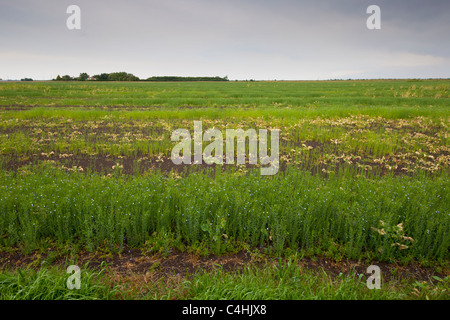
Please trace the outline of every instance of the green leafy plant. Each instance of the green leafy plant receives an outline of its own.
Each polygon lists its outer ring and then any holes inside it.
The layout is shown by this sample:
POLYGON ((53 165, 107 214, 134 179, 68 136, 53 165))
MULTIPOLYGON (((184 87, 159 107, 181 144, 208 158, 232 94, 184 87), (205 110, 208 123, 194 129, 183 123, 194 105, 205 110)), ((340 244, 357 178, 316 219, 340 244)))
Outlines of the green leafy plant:
POLYGON ((216 253, 221 253, 222 243, 226 241, 228 239, 228 235, 225 234, 226 219, 223 217, 218 219, 218 221, 214 226, 212 222, 210 223, 203 223, 201 226, 202 231, 207 233, 208 235, 209 240, 212 241, 213 245, 215 249, 216 253))
POLYGON ((378 228, 372 227, 372 229, 376 232, 382 237, 383 237, 385 241, 391 245, 391 247, 396 247, 400 250, 404 250, 408 249, 410 245, 414 242, 414 238, 406 236, 403 227, 403 222, 396 225, 389 224, 380 219, 378 228))

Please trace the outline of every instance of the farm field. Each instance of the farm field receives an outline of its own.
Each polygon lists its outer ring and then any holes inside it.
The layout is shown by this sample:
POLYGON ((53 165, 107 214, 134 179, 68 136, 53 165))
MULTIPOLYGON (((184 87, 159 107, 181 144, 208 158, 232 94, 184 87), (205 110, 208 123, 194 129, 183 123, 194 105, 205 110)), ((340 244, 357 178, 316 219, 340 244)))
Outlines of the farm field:
POLYGON ((227 82, 8 82, 0 82, 0 299, 377 299, 449 299, 450 157, 449 128, 450 123, 449 80, 410 80, 227 82), (188 129, 194 137, 194 121, 202 121, 203 131, 210 129, 279 129, 279 168, 275 175, 261 176, 261 163, 250 164, 248 147, 246 164, 173 164, 170 154, 176 143, 170 139, 175 129, 188 129), (87 273, 77 294, 65 288, 65 267, 77 264, 87 273), (383 278, 381 290, 371 290, 366 287, 367 269, 371 265, 380 266, 383 278))

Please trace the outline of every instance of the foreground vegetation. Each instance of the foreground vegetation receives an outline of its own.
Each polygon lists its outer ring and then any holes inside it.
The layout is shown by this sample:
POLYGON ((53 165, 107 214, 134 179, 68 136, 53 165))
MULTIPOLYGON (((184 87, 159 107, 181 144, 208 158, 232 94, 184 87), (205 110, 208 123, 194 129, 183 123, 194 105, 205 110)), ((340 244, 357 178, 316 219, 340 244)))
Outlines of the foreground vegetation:
MULTIPOLYGON (((230 254, 257 248, 269 256, 290 258, 298 253, 308 257, 324 256, 335 261, 350 259, 430 266, 447 274, 449 257, 449 173, 450 155, 448 135, 449 118, 448 97, 449 81, 384 81, 171 83, 75 83, 45 82, 0 84, 0 213, 0 244, 2 253, 17 249, 25 256, 56 246, 91 252, 106 250, 114 254, 121 254, 126 246, 168 258, 174 249, 201 256, 230 254), (193 130, 193 120, 202 120, 204 128, 280 129, 280 170, 275 176, 260 176, 259 165, 174 165, 170 159, 172 131, 178 128, 193 130)), ((376 293, 365 288, 360 279, 342 277, 330 280, 327 275, 313 274, 293 264, 283 271, 296 273, 281 281, 279 269, 247 269, 241 274, 218 273, 205 275, 200 272, 179 282, 171 291, 146 291, 147 297, 268 299, 285 298, 403 299, 415 296, 441 299, 448 296, 448 278, 430 279, 419 291, 417 282, 387 285, 390 290, 376 293), (301 292, 292 288, 299 285, 306 290, 301 292)), ((4 273, 5 297, 22 297, 15 291, 21 284, 59 276, 49 269, 37 273, 14 271, 4 273)), ((116 292, 95 286, 79 298, 117 298, 116 292)))
POLYGON ((328 274, 319 270, 310 270, 297 266, 295 258, 286 262, 273 264, 262 267, 247 266, 243 270, 232 272, 225 272, 220 268, 208 273, 199 271, 184 278, 175 277, 163 278, 153 281, 143 281, 146 279, 135 275, 121 276, 111 271, 107 265, 98 270, 83 267, 81 274, 81 288, 76 290, 68 290, 66 284, 68 277, 63 268, 42 268, 38 270, 28 269, 9 271, 0 274, 0 300, 91 300, 95 299, 108 300, 114 299, 153 300, 179 299, 200 300, 320 300, 398 300, 402 299, 415 300, 448 299, 448 292, 450 285, 450 277, 441 278, 434 276, 427 281, 409 280, 391 280, 382 283, 382 288, 378 290, 367 289, 365 274, 345 274, 341 273, 336 277, 332 277, 328 274))
POLYGON ((0 178, 2 187, 1 210, 3 214, 0 226, 2 235, 1 242, 3 246, 21 245, 25 251, 35 250, 48 238, 64 242, 79 242, 90 251, 105 243, 119 251, 124 243, 133 246, 141 246, 154 241, 161 243, 161 248, 199 246, 217 254, 232 251, 242 242, 255 246, 265 246, 269 252, 282 253, 285 248, 302 249, 309 253, 329 252, 336 257, 417 260, 424 262, 430 260, 443 262, 448 261, 449 227, 448 222, 449 185, 448 174, 431 179, 425 175, 394 177, 390 175, 375 180, 364 176, 354 179, 350 173, 325 178, 305 172, 288 170, 273 177, 267 178, 259 176, 259 170, 243 175, 216 172, 213 178, 206 173, 192 173, 182 178, 154 173, 145 177, 104 176, 77 172, 67 173, 50 168, 18 175, 3 172, 0 178))

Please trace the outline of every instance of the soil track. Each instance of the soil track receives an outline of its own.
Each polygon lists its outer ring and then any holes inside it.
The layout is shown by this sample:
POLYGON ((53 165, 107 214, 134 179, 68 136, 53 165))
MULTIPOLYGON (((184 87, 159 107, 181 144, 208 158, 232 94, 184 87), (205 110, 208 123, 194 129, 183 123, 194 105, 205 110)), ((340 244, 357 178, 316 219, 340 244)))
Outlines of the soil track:
MULTIPOLYGON (((74 259, 78 265, 83 266, 88 263, 89 268, 97 270, 106 263, 111 273, 122 278, 141 276, 155 281, 161 278, 184 278, 200 270, 210 272, 221 268, 226 272, 240 271, 243 267, 251 265, 262 267, 269 265, 279 265, 279 259, 260 252, 241 251, 233 254, 201 256, 190 253, 172 249, 167 257, 157 254, 147 254, 138 249, 130 249, 125 247, 121 254, 105 254, 98 251, 93 253, 83 252, 77 253, 74 259)), ((419 281, 428 281, 433 275, 442 278, 450 275, 450 267, 440 268, 439 273, 433 268, 423 267, 415 263, 405 265, 376 261, 367 262, 354 260, 337 261, 324 257, 304 257, 297 262, 303 268, 318 271, 323 271, 333 278, 337 277, 340 273, 357 276, 365 274, 369 265, 376 265, 380 267, 384 281, 400 281, 404 279, 411 279, 419 281)), ((50 258, 51 250, 46 254, 33 253, 25 256, 16 248, 11 252, 0 252, 0 270, 12 270, 25 267, 38 268, 44 261, 54 266, 65 267, 68 262, 66 256, 60 256, 56 258, 50 258)))

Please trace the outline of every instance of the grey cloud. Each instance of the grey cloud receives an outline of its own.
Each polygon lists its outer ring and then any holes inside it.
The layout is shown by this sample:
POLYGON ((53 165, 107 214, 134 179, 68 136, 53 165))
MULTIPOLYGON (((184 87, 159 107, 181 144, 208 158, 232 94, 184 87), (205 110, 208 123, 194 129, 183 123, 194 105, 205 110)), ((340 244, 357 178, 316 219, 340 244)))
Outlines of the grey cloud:
POLYGON ((80 72, 96 73, 126 70, 144 78, 153 75, 175 74, 184 75, 227 75, 231 78, 246 79, 319 79, 336 76, 349 77, 450 77, 450 46, 447 33, 450 28, 449 16, 449 1, 343 0, 300 1, 296 0, 223 0, 107 1, 68 0, 58 1, 17 0, 0 2, 0 58, 0 78, 17 78, 31 76, 35 78, 48 79, 62 73, 76 75, 80 72), (66 8, 71 4, 78 4, 82 11, 82 30, 71 31, 66 28, 66 8), (379 4, 382 12, 382 30, 369 30, 364 26, 367 18, 366 8, 372 4, 379 4))

